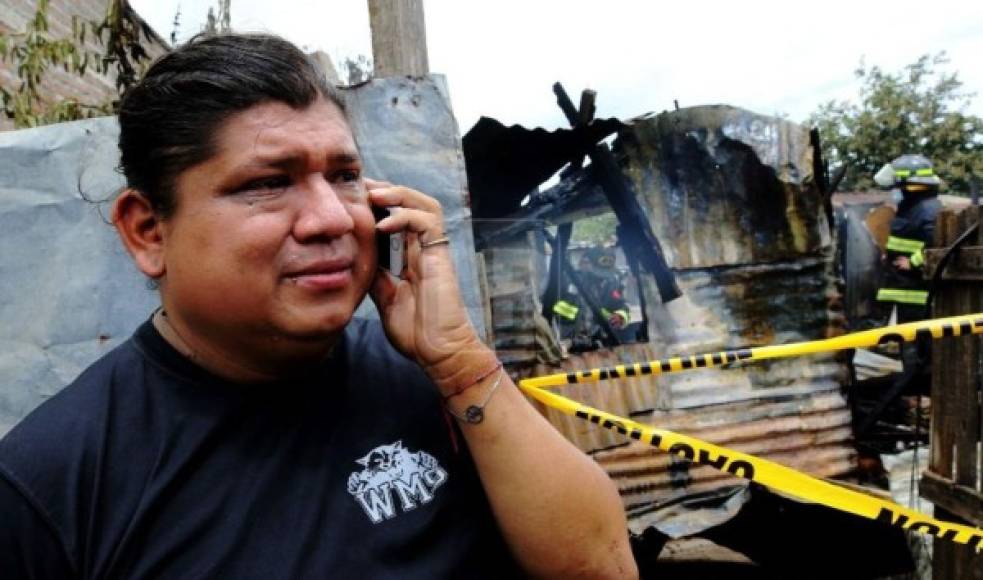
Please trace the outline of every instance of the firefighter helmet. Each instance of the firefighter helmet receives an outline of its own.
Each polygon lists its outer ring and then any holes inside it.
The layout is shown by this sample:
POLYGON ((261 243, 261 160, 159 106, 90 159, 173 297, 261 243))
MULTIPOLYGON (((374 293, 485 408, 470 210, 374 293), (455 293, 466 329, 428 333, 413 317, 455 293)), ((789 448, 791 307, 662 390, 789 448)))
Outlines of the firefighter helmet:
POLYGON ((875 174, 874 179, 877 184, 883 187, 898 187, 904 192, 922 192, 937 191, 941 183, 940 178, 935 174, 930 160, 920 154, 905 154, 886 164, 875 174))

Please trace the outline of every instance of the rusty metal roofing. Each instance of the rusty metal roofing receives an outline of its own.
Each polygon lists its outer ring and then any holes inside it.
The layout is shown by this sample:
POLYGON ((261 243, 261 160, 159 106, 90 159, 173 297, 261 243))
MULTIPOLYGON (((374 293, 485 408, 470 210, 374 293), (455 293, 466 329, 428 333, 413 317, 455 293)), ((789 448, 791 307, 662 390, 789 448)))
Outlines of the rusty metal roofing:
MULTIPOLYGON (((530 233, 487 250, 494 325, 500 353, 517 375, 526 376, 725 349, 824 338, 844 332, 844 319, 834 263, 835 249, 825 210, 825 201, 813 175, 813 153, 807 130, 792 123, 729 107, 716 106, 685 109, 636 120, 622 128, 615 143, 626 179, 640 198, 686 296, 663 306, 650 280, 644 283, 651 341, 558 358, 549 329, 536 319, 541 306, 543 259, 530 233)), ((564 394, 604 410, 760 456, 824 478, 848 473, 854 466, 850 412, 840 388, 847 378, 847 367, 830 354, 739 366, 564 387, 564 394)), ((587 422, 544 409, 549 420, 582 449, 592 454, 615 480, 628 510, 686 493, 732 483, 732 479, 708 467, 694 466, 587 422)))

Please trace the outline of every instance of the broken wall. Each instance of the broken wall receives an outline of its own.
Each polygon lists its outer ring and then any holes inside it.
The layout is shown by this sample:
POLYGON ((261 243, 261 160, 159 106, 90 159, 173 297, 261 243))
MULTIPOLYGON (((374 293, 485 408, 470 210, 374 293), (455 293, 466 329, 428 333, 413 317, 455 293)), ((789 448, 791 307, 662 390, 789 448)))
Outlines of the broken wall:
MULTIPOLYGON (((663 306, 650 277, 646 279, 650 341, 570 356, 559 364, 541 364, 530 370, 532 375, 649 360, 668 356, 825 338, 842 332, 844 323, 837 286, 834 245, 826 215, 826 201, 813 175, 813 150, 805 127, 724 105, 685 109, 631 121, 620 132, 614 148, 624 174, 638 196, 685 296, 663 306)), ((819 476, 836 476, 852 470, 851 416, 841 391, 848 369, 831 354, 743 365, 564 387, 564 394, 611 412, 764 457, 819 476)), ((683 494, 735 481, 710 467, 693 465, 583 421, 544 409, 548 418, 583 449, 593 454, 617 482, 635 525, 643 529, 646 506, 683 494)))

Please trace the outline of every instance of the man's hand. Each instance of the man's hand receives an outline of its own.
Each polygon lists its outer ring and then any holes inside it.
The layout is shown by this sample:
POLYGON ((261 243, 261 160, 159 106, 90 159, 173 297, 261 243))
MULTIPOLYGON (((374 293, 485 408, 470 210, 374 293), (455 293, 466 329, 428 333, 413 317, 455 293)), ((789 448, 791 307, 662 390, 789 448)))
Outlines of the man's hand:
POLYGON ((896 268, 902 271, 911 271, 911 263, 909 258, 904 256, 899 256, 894 259, 893 264, 896 268))
POLYGON ((412 189, 367 180, 371 204, 400 208, 376 225, 381 232, 406 231, 407 262, 400 279, 380 269, 371 292, 389 339, 396 348, 419 363, 459 415, 470 405, 482 405, 482 421, 476 424, 461 422, 462 431, 502 534, 519 563, 531 577, 635 578, 638 574, 629 546, 623 507, 614 484, 592 459, 563 438, 515 387, 505 370, 494 373, 499 363, 493 351, 480 342, 467 317, 447 243, 432 243, 445 237, 441 207, 436 200, 412 189), (493 374, 475 384, 475 379, 492 369, 493 374))
POLYGON ((481 351, 480 362, 493 360, 494 356, 481 342, 470 322, 461 295, 448 243, 428 244, 446 237, 441 206, 435 199, 412 189, 383 182, 366 179, 371 204, 390 208, 391 214, 376 225, 380 231, 390 233, 404 231, 406 235, 406 263, 401 278, 396 278, 383 269, 378 272, 371 291, 388 337, 396 348, 422 366, 439 387, 463 371, 461 361, 474 359, 475 351, 481 351))

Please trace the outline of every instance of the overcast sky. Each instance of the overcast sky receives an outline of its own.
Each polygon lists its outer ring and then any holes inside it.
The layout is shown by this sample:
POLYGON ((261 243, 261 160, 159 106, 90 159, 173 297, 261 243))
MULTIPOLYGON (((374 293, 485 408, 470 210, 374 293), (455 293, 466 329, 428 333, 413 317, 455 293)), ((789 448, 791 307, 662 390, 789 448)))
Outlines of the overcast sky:
MULTIPOLYGON (((599 0, 592 1, 514 0, 426 0, 425 11, 431 72, 445 74, 462 134, 483 114, 507 123, 554 128, 566 124, 553 99, 551 84, 559 79, 576 102, 581 88, 598 91, 597 116, 626 118, 672 108, 674 98, 683 106, 725 103, 767 114, 782 114, 800 122, 828 99, 855 99, 859 88, 853 72, 861 60, 894 72, 924 54, 946 51, 951 60, 947 70, 957 71, 966 91, 977 93, 968 111, 983 117, 983 1, 952 0, 875 2, 829 0, 817 2, 769 1, 691 1, 674 2, 599 0)), ((337 62, 343 57, 372 53, 365 0, 231 0, 232 28, 277 33, 308 50, 322 49, 337 62)), ((200 30, 212 0, 131 0, 131 4, 163 37, 170 38, 175 14, 180 6, 179 41, 200 30)))

